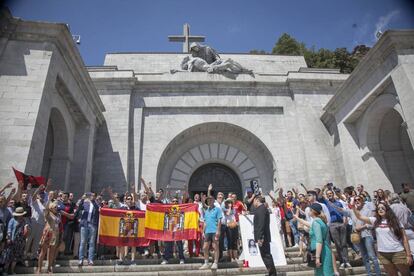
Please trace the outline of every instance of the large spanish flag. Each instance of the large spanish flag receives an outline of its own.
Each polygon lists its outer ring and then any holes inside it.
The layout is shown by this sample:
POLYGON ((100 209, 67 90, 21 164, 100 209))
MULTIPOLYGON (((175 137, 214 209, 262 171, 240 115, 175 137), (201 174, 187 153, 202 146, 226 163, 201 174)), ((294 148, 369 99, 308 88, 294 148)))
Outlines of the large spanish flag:
POLYGON ((127 246, 136 247, 149 245, 149 240, 145 238, 145 212, 143 211, 114 209, 106 208, 101 208, 100 212, 99 227, 98 234, 99 232, 98 243, 111 246, 127 246))
POLYGON ((172 204, 149 204, 146 206, 145 229, 145 238, 153 240, 171 241, 186 240, 193 240, 197 238, 197 232, 199 228, 199 220, 198 205, 194 203, 188 204, 180 204, 176 205, 172 204))

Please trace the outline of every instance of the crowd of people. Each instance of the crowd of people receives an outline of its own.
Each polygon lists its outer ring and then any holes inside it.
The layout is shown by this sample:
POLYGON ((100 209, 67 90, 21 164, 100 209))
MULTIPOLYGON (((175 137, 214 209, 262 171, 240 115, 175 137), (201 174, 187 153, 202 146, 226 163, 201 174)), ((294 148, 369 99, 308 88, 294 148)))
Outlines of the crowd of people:
MULTIPOLYGON (((170 194, 170 189, 153 191, 150 184, 141 179, 143 189, 138 193, 133 184, 126 193, 116 193, 109 187, 98 193, 87 193, 77 200, 72 193, 54 190, 51 180, 37 188, 19 181, 16 190, 11 182, 0 189, 0 263, 3 273, 14 273, 16 264, 24 260, 38 260, 37 272, 42 273, 43 261, 47 260, 47 272, 52 273, 56 264, 55 260, 62 254, 79 261, 78 265, 94 265, 94 259, 116 254, 119 264, 134 264, 137 258, 159 258, 162 265, 168 264, 176 255, 182 265, 188 257, 204 256, 204 263, 199 269, 217 269, 219 262, 227 261, 236 262, 242 249, 240 237, 239 216, 257 213, 256 224, 269 224, 268 220, 276 220, 280 230, 279 234, 285 247, 297 247, 300 255, 315 271, 315 275, 339 275, 339 270, 351 268, 349 251, 352 251, 352 260, 362 259, 368 275, 381 275, 381 264, 389 275, 410 275, 410 267, 413 263, 414 239, 414 193, 409 184, 402 184, 402 193, 398 194, 380 189, 374 192, 372 196, 360 184, 355 188, 351 186, 342 190, 329 183, 320 188, 309 190, 302 184, 301 191, 296 188, 286 192, 281 187, 265 195, 247 188, 243 199, 239 199, 236 193, 225 194, 215 190, 211 183, 206 193, 194 194, 191 198, 186 189, 170 194), (97 244, 97 237, 100 207, 130 210, 145 210, 148 203, 165 204, 198 203, 199 221, 199 232, 196 240, 168 242, 152 241, 148 247, 110 247, 97 244), (264 209, 270 216, 263 215, 264 209)), ((276 275, 272 259, 270 255, 268 225, 264 228, 255 225, 255 241, 258 245, 270 275, 276 275)))

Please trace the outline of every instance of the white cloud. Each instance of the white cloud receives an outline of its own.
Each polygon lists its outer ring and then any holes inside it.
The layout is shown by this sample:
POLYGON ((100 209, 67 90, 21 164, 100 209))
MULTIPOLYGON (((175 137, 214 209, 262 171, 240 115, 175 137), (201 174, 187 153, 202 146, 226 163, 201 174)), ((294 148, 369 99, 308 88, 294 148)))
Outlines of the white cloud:
POLYGON ((376 35, 379 31, 383 32, 387 29, 386 28, 391 20, 401 12, 398 10, 393 10, 386 15, 379 18, 375 25, 375 31, 373 34, 374 38, 374 42, 376 39, 376 35))

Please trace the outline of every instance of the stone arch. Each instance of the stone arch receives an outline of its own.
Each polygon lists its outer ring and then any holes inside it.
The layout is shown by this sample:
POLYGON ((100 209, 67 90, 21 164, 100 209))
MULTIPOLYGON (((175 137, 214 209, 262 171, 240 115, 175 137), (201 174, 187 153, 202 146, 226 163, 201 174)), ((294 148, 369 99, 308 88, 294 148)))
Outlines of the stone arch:
POLYGON ((275 176, 276 168, 273 157, 270 152, 260 139, 249 131, 243 128, 232 124, 220 122, 210 122, 193 126, 185 130, 175 137, 169 144, 164 151, 159 162, 157 170, 157 188, 163 187, 165 188, 168 183, 172 189, 180 189, 189 183, 190 178, 195 171, 202 166, 212 163, 221 164, 231 169, 239 177, 242 191, 249 186, 249 180, 258 179, 263 191, 267 192, 273 189, 273 180, 275 176))
POLYGON ((376 99, 369 107, 365 112, 359 127, 359 132, 358 136, 360 148, 363 149, 367 148, 367 150, 374 151, 378 150, 379 144, 379 133, 378 133, 380 124, 383 117, 390 109, 393 109, 402 115, 402 109, 395 95, 391 94, 383 94, 376 99))
POLYGON ((53 107, 50 112, 48 127, 43 158, 42 171, 42 175, 48 178, 52 178, 56 186, 61 189, 67 188, 68 181, 70 170, 70 138, 68 132, 68 126, 61 111, 57 108, 53 107))
POLYGON ((401 188, 401 182, 412 182, 414 178, 414 164, 414 154, 411 144, 409 140, 407 130, 404 126, 403 113, 395 94, 383 94, 376 99, 370 106, 365 113, 360 123, 358 135, 359 144, 363 154, 362 157, 365 162, 366 169, 370 181, 382 185, 388 185, 398 192, 401 188))

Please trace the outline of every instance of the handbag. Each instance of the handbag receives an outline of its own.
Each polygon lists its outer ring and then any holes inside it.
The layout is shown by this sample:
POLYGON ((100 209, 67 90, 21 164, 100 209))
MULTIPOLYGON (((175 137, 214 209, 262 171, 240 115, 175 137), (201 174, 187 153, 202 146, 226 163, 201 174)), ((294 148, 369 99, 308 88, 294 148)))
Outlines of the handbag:
POLYGON ((359 244, 361 240, 361 237, 359 232, 353 232, 352 231, 351 236, 350 238, 352 243, 355 244, 359 244))
POLYGON ((230 221, 232 222, 228 222, 227 225, 228 228, 233 229, 237 227, 238 225, 236 221, 230 221))
MULTIPOLYGON (((307 253, 307 266, 312 268, 316 268, 316 250, 308 250, 307 253)), ((322 259, 320 259, 320 263, 322 263, 322 259)))

